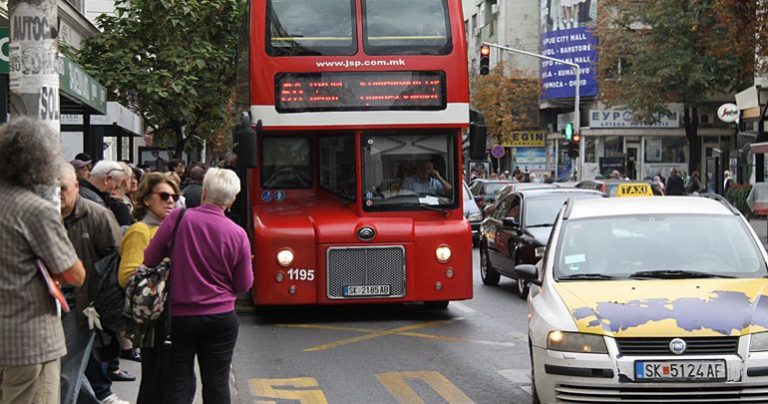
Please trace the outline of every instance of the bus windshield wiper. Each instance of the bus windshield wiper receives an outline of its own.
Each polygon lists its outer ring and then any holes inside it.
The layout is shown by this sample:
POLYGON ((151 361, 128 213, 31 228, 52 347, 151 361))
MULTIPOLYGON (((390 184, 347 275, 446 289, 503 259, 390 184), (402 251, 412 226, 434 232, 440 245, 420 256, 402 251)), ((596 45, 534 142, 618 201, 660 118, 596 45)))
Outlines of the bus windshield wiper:
POLYGON ((613 276, 597 273, 583 273, 579 274, 573 274, 564 276, 560 276, 556 279, 559 280, 605 280, 616 279, 618 278, 613 276))
POLYGON ((685 270, 647 270, 645 271, 639 271, 630 275, 631 278, 648 278, 671 279, 700 278, 735 278, 732 276, 695 271, 685 270))

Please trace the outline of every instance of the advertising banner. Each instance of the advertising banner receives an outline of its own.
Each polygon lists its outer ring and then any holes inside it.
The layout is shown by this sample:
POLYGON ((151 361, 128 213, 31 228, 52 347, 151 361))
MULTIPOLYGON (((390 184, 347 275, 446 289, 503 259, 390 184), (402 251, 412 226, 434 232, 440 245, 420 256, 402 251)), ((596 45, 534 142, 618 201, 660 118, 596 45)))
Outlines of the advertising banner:
MULTIPOLYGON (((597 7, 597 0, 540 0, 541 20, 541 53, 546 56, 578 64, 581 68, 580 87, 580 96, 597 96, 596 64, 597 60, 596 40, 593 34, 596 19, 597 7)), ((541 60, 542 99, 574 98, 576 85, 575 69, 566 65, 546 60, 541 60)))
POLYGON ((546 135, 544 131, 538 130, 533 131, 517 131, 504 134, 502 140, 503 147, 513 147, 517 148, 522 147, 545 147, 546 143, 546 135))

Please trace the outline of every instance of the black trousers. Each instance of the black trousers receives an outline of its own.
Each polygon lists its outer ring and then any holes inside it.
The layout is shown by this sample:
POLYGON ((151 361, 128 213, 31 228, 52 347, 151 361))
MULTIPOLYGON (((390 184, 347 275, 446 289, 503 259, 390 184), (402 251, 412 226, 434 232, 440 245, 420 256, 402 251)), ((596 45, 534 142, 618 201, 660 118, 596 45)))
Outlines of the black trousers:
POLYGON ((202 316, 173 316, 172 321, 172 337, 173 345, 170 350, 169 365, 165 386, 164 402, 171 404, 188 404, 190 388, 194 388, 194 362, 197 357, 202 385, 203 403, 219 404, 230 403, 229 376, 231 363, 239 327, 239 319, 233 310, 232 312, 202 316))

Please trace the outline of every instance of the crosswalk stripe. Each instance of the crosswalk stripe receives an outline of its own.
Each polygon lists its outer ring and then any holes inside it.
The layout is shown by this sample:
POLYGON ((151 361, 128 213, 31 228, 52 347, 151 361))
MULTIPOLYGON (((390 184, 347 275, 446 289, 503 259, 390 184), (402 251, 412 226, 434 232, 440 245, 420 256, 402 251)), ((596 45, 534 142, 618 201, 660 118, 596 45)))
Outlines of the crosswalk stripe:
POLYGON ((530 370, 524 369, 509 369, 497 371, 498 373, 509 380, 522 390, 529 394, 532 394, 532 382, 530 376, 530 370))

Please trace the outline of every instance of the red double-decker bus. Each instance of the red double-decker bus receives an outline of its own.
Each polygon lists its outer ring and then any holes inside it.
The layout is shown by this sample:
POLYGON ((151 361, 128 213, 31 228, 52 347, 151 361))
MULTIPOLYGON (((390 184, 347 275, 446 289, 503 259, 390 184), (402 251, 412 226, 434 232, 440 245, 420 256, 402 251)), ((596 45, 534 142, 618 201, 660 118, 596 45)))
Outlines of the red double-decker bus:
POLYGON ((327 304, 421 301, 444 308, 449 301, 472 298, 472 251, 470 227, 462 213, 461 133, 468 125, 468 81, 465 40, 460 0, 252 0, 248 8, 239 65, 239 105, 248 112, 256 130, 253 161, 247 161, 249 184, 248 211, 255 252, 253 302, 258 305, 327 304))

